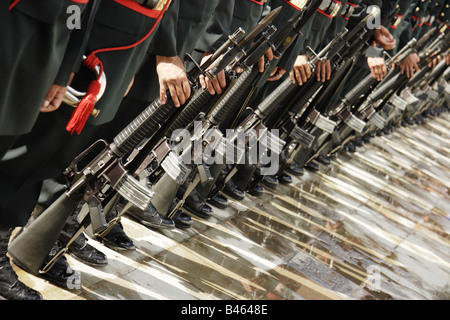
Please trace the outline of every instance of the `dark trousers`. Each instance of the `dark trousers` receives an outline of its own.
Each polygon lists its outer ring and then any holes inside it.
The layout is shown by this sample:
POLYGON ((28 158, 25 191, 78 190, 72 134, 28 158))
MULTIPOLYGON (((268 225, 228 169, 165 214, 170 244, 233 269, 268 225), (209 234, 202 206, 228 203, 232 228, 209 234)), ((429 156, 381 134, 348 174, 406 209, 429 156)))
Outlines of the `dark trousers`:
POLYGON ((61 175, 63 171, 73 160, 76 156, 84 150, 95 135, 99 127, 87 124, 80 135, 71 135, 64 129, 71 114, 59 110, 51 113, 41 113, 31 133, 22 136, 15 142, 10 151, 21 148, 27 151, 0 162, 0 225, 6 227, 16 227, 25 225, 29 218, 38 200, 43 180, 51 178, 55 178, 61 175))

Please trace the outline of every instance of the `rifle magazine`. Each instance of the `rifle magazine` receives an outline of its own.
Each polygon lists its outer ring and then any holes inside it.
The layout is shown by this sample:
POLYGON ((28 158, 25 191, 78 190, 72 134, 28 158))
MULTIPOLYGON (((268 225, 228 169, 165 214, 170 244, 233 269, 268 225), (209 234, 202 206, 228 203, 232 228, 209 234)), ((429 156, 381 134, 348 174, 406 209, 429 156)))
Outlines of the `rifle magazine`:
POLYGON ((291 138, 301 145, 307 148, 308 148, 312 147, 315 137, 316 136, 312 135, 298 126, 299 125, 295 125, 295 126, 291 133, 291 138))
POLYGON ((145 210, 149 204, 154 195, 154 192, 142 184, 136 179, 130 175, 126 173, 120 181, 115 188, 117 192, 127 200, 140 209, 145 210))

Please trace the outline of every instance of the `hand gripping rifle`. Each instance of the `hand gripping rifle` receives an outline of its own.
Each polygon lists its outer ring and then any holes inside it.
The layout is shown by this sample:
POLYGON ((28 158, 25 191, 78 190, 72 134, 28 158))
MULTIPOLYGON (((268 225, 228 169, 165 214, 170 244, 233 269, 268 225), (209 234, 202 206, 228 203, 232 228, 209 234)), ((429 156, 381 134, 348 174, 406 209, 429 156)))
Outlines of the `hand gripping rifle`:
MULTIPOLYGON (((333 63, 332 68, 338 71, 334 76, 335 81, 331 81, 325 85, 314 77, 309 78, 294 97, 293 97, 282 122, 274 126, 282 129, 282 139, 287 140, 282 154, 280 166, 275 176, 281 174, 288 165, 292 162, 294 157, 300 150, 313 148, 312 147, 316 137, 311 132, 311 124, 325 131, 332 131, 334 128, 333 122, 323 116, 315 109, 316 101, 327 87, 333 87, 342 77, 339 73, 346 74, 348 67, 341 67, 343 57, 351 57, 359 51, 354 48, 360 46, 359 42, 365 43, 364 38, 367 32, 365 26, 369 18, 377 13, 371 13, 362 20, 350 32, 346 29, 332 41, 318 54, 314 54, 311 62, 313 71, 316 62, 320 60, 332 60, 338 55, 338 62, 333 63), (313 121, 309 125, 307 120, 313 111, 316 111, 316 115, 313 121)), ((275 95, 286 88, 293 85, 287 78, 273 93, 275 95)), ((258 179, 254 179, 250 187, 251 189, 263 177, 258 177, 258 179)), ((283 118, 278 115, 276 117, 283 118)))
MULTIPOLYGON (((295 25, 295 32, 297 35, 300 29, 312 15, 313 10, 317 9, 317 2, 314 7, 309 8, 301 19, 302 23, 298 23, 299 15, 294 16, 286 26, 281 30, 276 32, 273 37, 265 37, 261 43, 253 53, 248 56, 239 66, 247 69, 243 74, 239 76, 234 85, 223 96, 211 112, 200 130, 197 130, 197 136, 194 140, 200 139, 202 134, 214 132, 211 128, 229 128, 230 118, 236 115, 236 110, 241 106, 241 102, 252 85, 261 75, 257 69, 252 66, 264 55, 268 48, 278 49, 274 44, 277 43, 284 44, 281 52, 287 48, 285 36, 291 37, 290 42, 291 44, 293 35, 288 35, 295 25)), ((201 180, 202 183, 198 190, 200 197, 205 199, 214 186, 219 174, 226 165, 222 161, 219 163, 215 163, 211 164, 211 171, 212 175, 208 175, 208 170, 203 163, 197 166, 197 172, 193 180, 189 182, 180 202, 171 210, 170 217, 174 215, 190 193, 198 184, 201 180)), ((227 156, 231 153, 236 162, 239 162, 245 151, 234 143, 237 136, 234 136, 231 140, 226 142, 233 144, 232 152, 227 148, 227 156)), ((203 145, 213 149, 221 149, 216 146, 225 147, 223 143, 216 142, 213 148, 207 136, 203 141, 203 145)), ((168 178, 166 178, 163 184, 158 184, 163 188, 168 185, 168 178)), ((189 149, 189 145, 181 145, 181 150, 189 149)), ((179 176, 172 175, 172 180, 179 178, 179 176)), ((194 162, 202 162, 201 160, 197 161, 194 158, 194 162)), ((181 165, 171 166, 179 168, 181 165)), ((185 154, 190 154, 188 150, 185 154)), ((222 159, 225 155, 221 154, 222 159)))
MULTIPOLYGON (((261 146, 266 147, 266 151, 265 157, 270 151, 271 157, 279 157, 286 143, 278 135, 274 134, 267 129, 265 122, 271 116, 273 116, 275 111, 280 110, 284 103, 289 100, 298 89, 298 85, 294 84, 287 78, 268 96, 261 102, 258 106, 237 128, 248 134, 252 132, 256 133, 258 142, 263 137, 261 146)), ((354 37, 363 26, 363 22, 360 28, 355 28, 350 32, 346 31, 338 36, 325 47, 320 53, 316 55, 309 61, 313 70, 318 60, 326 60, 334 58, 354 37)), ((254 178, 249 185, 250 180, 257 168, 256 166, 241 166, 240 171, 237 164, 235 165, 226 178, 225 182, 231 178, 234 173, 239 177, 239 188, 244 189, 252 189, 262 179, 263 175, 254 178)), ((323 85, 312 76, 305 85, 310 94, 309 97, 313 96, 320 88, 323 85)), ((290 108, 291 115, 301 113, 303 105, 295 105, 290 108)), ((278 168, 273 172, 270 166, 271 174, 276 174, 278 168)), ((274 133, 278 133, 280 128, 276 128, 274 133)), ((269 172, 269 169, 264 172, 269 172)))
MULTIPOLYGON (((327 155, 331 155, 341 149, 344 144, 352 140, 357 134, 362 135, 383 129, 389 120, 389 114, 395 114, 395 111, 403 112, 409 103, 417 103, 411 99, 407 101, 402 98, 398 95, 400 88, 405 88, 405 84, 410 83, 412 79, 407 79, 406 76, 401 74, 398 67, 394 69, 390 68, 391 64, 399 65, 404 59, 414 52, 423 52, 435 47, 437 42, 435 41, 430 45, 426 46, 429 39, 436 33, 434 28, 425 34, 418 42, 414 38, 394 56, 387 61, 389 72, 386 77, 373 88, 370 93, 365 96, 361 97, 364 87, 370 86, 374 81, 370 74, 346 95, 341 104, 352 110, 359 119, 367 123, 361 130, 357 130, 344 121, 345 117, 342 112, 337 132, 333 137, 333 141, 327 140, 320 150, 328 151, 327 155)), ((420 64, 423 68, 429 59, 422 59, 420 64)), ((417 73, 414 77, 424 76, 417 73)), ((423 58, 423 53, 419 54, 423 58)))
MULTIPOLYGON (((178 116, 167 128, 159 141, 150 152, 140 153, 146 156, 132 162, 134 175, 138 175, 152 184, 156 195, 152 202, 160 212, 165 212, 167 208, 162 208, 156 204, 162 202, 172 202, 168 200, 171 196, 178 188, 178 183, 184 179, 183 177, 191 170, 190 166, 178 162, 177 156, 171 151, 172 147, 169 139, 175 130, 185 128, 190 128, 196 120, 200 120, 204 115, 211 108, 211 104, 220 96, 216 95, 211 95, 207 89, 199 88, 178 116), (160 175, 167 170, 168 175, 160 175), (169 180, 172 178, 176 180, 169 180)), ((253 56, 255 51, 260 51, 261 46, 268 42, 277 28, 268 25, 273 21, 280 11, 281 7, 273 10, 251 30, 238 45, 243 50, 239 51, 240 55, 233 58, 228 54, 219 61, 225 68, 228 84, 227 92, 231 90, 236 91, 241 90, 239 86, 235 86, 237 80, 234 69, 242 64, 243 61, 247 61, 253 56), (254 41, 255 37, 262 34, 259 40, 254 41), (225 61, 229 64, 225 66, 225 61)), ((257 72, 249 72, 247 69, 239 78, 240 82, 244 81, 250 74, 257 74, 257 72)), ((218 69, 217 64, 212 64, 212 71, 208 70, 210 76, 216 74, 218 69)), ((121 213, 126 212, 123 209, 121 213)))
POLYGON ((429 69, 428 65, 438 53, 448 48, 448 35, 440 34, 430 45, 427 41, 434 34, 432 29, 419 40, 414 47, 414 51, 419 53, 420 60, 419 65, 420 70, 410 79, 400 72, 399 68, 394 69, 385 80, 383 80, 369 96, 363 102, 356 112, 359 117, 363 119, 369 119, 370 126, 365 129, 365 133, 372 128, 379 130, 394 117, 404 113, 407 108, 416 106, 419 101, 410 93, 408 87, 413 85, 427 73, 429 69), (384 113, 383 119, 377 120, 376 114, 384 113), (427 53, 432 51, 432 55, 427 53))
MULTIPOLYGON (((297 38, 305 24, 310 20, 322 1, 316 1, 310 3, 299 12, 294 15, 283 28, 276 32, 274 36, 268 41, 257 51, 241 64, 242 68, 253 66, 256 62, 269 48, 273 49, 275 57, 280 57, 295 40, 297 38)), ((230 93, 233 95, 227 100, 230 105, 230 110, 229 114, 233 117, 225 117, 225 121, 221 121, 220 128, 234 129, 238 123, 244 110, 247 109, 247 105, 255 89, 265 78, 266 73, 269 69, 269 63, 267 60, 264 73, 259 73, 257 69, 253 68, 252 73, 246 80, 241 82, 238 92, 230 93), (236 106, 240 106, 239 112, 234 112, 236 106)), ((213 172, 213 179, 206 185, 201 186, 197 189, 199 196, 205 200, 207 197, 216 194, 233 175, 237 169, 236 164, 224 179, 219 179, 219 174, 226 168, 226 164, 213 164, 210 171, 213 172)), ((239 158, 237 154, 243 155, 248 149, 243 150, 235 145, 239 152, 237 151, 235 159, 239 158)), ((289 95, 288 91, 282 93, 283 97, 289 95)), ((232 143, 230 140, 226 143, 232 143)))
MULTIPOLYGON (((328 136, 312 158, 316 158, 320 153, 329 155, 337 151, 337 149, 332 149, 338 145, 342 146, 347 140, 345 139, 351 131, 361 132, 366 125, 364 121, 366 118, 354 118, 358 116, 353 114, 356 111, 354 106, 358 106, 365 95, 368 102, 378 98, 373 95, 366 95, 369 93, 374 91, 378 84, 384 81, 379 82, 369 73, 358 85, 348 92, 335 109, 339 111, 338 116, 338 123, 332 134, 328 136)), ((416 40, 413 39, 393 56, 388 58, 386 64, 389 71, 385 79, 389 79, 394 70, 390 67, 393 63, 397 64, 417 49, 416 40)), ((378 116, 374 116, 373 122, 379 124, 383 122, 378 120, 378 116)), ((385 96, 382 93, 378 92, 381 96, 385 96)))
MULTIPOLYGON (((142 179, 147 179, 147 185, 151 185, 154 190, 155 195, 150 202, 159 212, 163 212, 167 211, 156 205, 163 200, 170 204, 172 199, 171 196, 178 188, 177 183, 186 172, 189 172, 190 168, 182 163, 178 165, 176 157, 171 152, 171 146, 169 142, 169 138, 175 129, 189 127, 190 123, 200 118, 199 114, 201 114, 209 109, 210 104, 216 97, 215 95, 211 96, 208 91, 198 88, 192 97, 177 115, 163 130, 159 130, 159 136, 151 139, 151 144, 147 143, 142 150, 138 151, 136 156, 132 156, 130 161, 127 163, 127 167, 133 175, 142 179), (169 171, 170 175, 164 175, 158 179, 164 169, 169 171), (169 177, 179 177, 175 180, 170 180, 169 177)), ((264 30, 273 20, 279 13, 280 7, 271 12, 268 16, 259 23, 247 34, 237 42, 233 41, 236 45, 230 49, 226 55, 220 56, 217 52, 213 55, 220 57, 220 63, 230 63, 225 67, 226 75, 233 74, 233 66, 254 51, 258 47, 253 44, 254 38, 263 31, 263 37, 267 37, 272 32, 272 28, 264 32, 264 30), (235 52, 234 57, 229 52, 235 52), (236 48, 242 48, 237 51, 236 48)), ((108 226, 104 231, 96 234, 97 236, 102 237, 108 234, 121 217, 132 205, 129 201, 115 218, 108 222, 108 226)), ((121 195, 115 194, 104 201, 105 209, 110 210, 119 199, 121 195)), ((213 72, 215 73, 219 70, 216 64, 213 72)), ((187 59, 193 60, 188 54, 187 59)), ((89 228, 88 232, 93 233, 89 228)))
MULTIPOLYGON (((222 95, 214 108, 215 115, 205 122, 208 124, 203 129, 204 133, 210 128, 216 128, 225 129, 232 128, 231 119, 238 119, 245 103, 249 98, 249 93, 255 85, 265 74, 260 72, 254 66, 259 59, 263 56, 270 47, 280 56, 296 38, 304 25, 312 16, 319 5, 320 1, 316 1, 313 6, 309 7, 303 15, 303 10, 293 16, 283 28, 279 30, 272 28, 265 32, 255 43, 250 49, 246 50, 247 56, 242 57, 226 69, 232 71, 238 66, 245 70, 242 74, 236 76, 233 72, 228 72, 231 79, 226 92, 222 95), (239 112, 236 110, 242 108, 239 112)), ((198 185, 197 190, 201 198, 205 199, 214 185, 220 173, 225 166, 221 164, 214 163, 208 166, 201 164, 197 166, 198 172, 201 173, 201 185, 198 185)), ((180 170, 184 165, 176 165, 175 157, 171 157, 172 161, 172 165, 164 167, 172 172, 172 180, 166 177, 161 180, 154 186, 154 190, 164 190, 168 193, 173 193, 173 190, 176 186, 173 179, 177 179, 178 183, 185 180, 179 178, 179 174, 186 175, 188 171, 180 170), (171 184, 174 188, 167 187, 171 184)), ((196 117, 202 108, 188 105, 185 110, 191 115, 188 119, 197 119, 196 117)), ((177 125, 171 127, 168 131, 170 135, 175 129, 184 128, 186 122, 182 123, 181 118, 177 125)), ((163 206, 161 203, 166 202, 168 197, 164 197, 157 205, 163 211, 167 211, 167 202, 163 206)), ((201 101, 211 101, 208 91, 200 94, 201 101)), ((182 198, 185 198, 196 183, 190 182, 186 192, 182 198)), ((144 168, 148 162, 141 167, 144 168)), ((174 208, 175 211, 179 206, 174 208)))
MULTIPOLYGON (((195 150, 196 158, 191 161, 191 145, 194 141, 202 143, 204 148, 214 150, 219 142, 221 135, 218 127, 227 119, 235 114, 246 91, 259 73, 253 66, 265 53, 268 48, 267 43, 272 43, 272 37, 276 30, 275 26, 270 26, 253 45, 246 49, 246 54, 236 60, 226 68, 227 74, 231 80, 226 90, 220 97, 206 117, 200 130, 192 130, 192 127, 198 128, 198 113, 207 111, 202 103, 196 103, 197 99, 186 107, 185 114, 180 116, 168 130, 167 137, 172 136, 172 141, 177 144, 172 149, 166 137, 166 156, 161 164, 163 174, 155 184, 153 190, 159 194, 163 191, 164 195, 158 196, 153 203, 160 213, 167 212, 171 202, 169 199, 174 198, 179 185, 188 183, 187 190, 181 200, 171 210, 167 217, 173 218, 178 209, 182 206, 187 197, 200 181, 204 184, 209 183, 213 178, 209 170, 209 166, 204 163, 201 157, 203 150, 195 150), (248 68, 237 77, 234 71, 236 67, 248 68), (219 139, 212 143, 209 138, 212 133, 219 139), (196 176, 193 180, 188 182, 189 177, 196 176)), ((211 101, 211 96, 207 90, 203 90, 199 95, 200 101, 211 101)), ((279 10, 271 11, 272 16, 264 18, 261 25, 267 26, 267 22, 272 21, 279 10)), ((147 167, 151 158, 139 168, 141 172, 147 167)), ((145 176, 152 175, 154 171, 146 170, 145 176)), ((260 26, 259 31, 263 30, 260 26)))
MULTIPOLYGON (((134 205, 143 210, 148 206, 153 195, 150 189, 142 185, 133 177, 129 173, 122 161, 124 157, 139 149, 138 156, 154 147, 164 132, 161 127, 172 123, 183 108, 176 108, 170 98, 164 106, 158 98, 139 115, 114 138, 111 144, 103 140, 99 140, 79 155, 64 172, 69 183, 68 190, 51 205, 28 227, 21 232, 10 245, 8 251, 12 258, 22 267, 29 272, 35 274, 49 271, 56 260, 67 251, 70 242, 47 264, 42 268, 44 262, 65 224, 67 219, 80 202, 87 202, 90 207, 90 214, 84 218, 80 229, 71 240, 72 241, 81 233, 84 228, 91 224, 95 232, 100 232, 108 227, 102 211, 101 198, 110 196, 117 193, 134 205), (87 159, 88 164, 82 169, 78 170, 78 164, 87 159), (97 155, 92 155, 93 151, 103 146, 103 150, 97 155)), ((227 54, 232 50, 237 56, 240 51, 235 49, 242 45, 244 30, 238 29, 216 53, 201 66, 194 67, 188 74, 192 86, 200 74, 218 60, 222 61, 226 59, 232 60, 236 58, 227 54)))

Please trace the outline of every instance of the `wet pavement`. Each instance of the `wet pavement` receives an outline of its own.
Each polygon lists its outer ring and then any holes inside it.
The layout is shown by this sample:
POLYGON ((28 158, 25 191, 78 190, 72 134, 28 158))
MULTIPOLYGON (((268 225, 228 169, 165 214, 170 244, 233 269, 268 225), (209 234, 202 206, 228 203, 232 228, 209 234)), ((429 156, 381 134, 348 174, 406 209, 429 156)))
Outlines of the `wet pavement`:
POLYGON ((228 210, 215 209, 215 216, 208 221, 196 219, 192 228, 188 230, 159 231, 146 228, 127 216, 121 219, 125 230, 137 247, 135 252, 116 252, 93 240, 88 242, 108 255, 109 265, 102 268, 90 267, 69 256, 68 260, 73 269, 81 273, 82 287, 62 289, 16 268, 20 279, 43 294, 44 299, 58 300, 77 299, 97 300, 110 299, 142 300, 253 300, 282 299, 286 300, 397 299, 402 300, 421 299, 430 300, 450 298, 450 116, 447 112, 438 118, 427 119, 425 124, 396 128, 391 134, 377 137, 350 154, 341 152, 317 173, 307 172, 289 185, 279 185, 276 190, 266 188, 266 194, 258 198, 247 195, 242 202, 231 201, 228 210))

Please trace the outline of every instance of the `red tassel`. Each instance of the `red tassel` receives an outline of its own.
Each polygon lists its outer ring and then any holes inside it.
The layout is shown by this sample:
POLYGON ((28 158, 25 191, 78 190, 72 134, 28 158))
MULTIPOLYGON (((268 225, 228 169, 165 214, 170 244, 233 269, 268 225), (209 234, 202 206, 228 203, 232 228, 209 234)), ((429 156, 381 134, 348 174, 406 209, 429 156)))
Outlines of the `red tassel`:
POLYGON ((89 116, 93 110, 97 95, 100 90, 101 86, 98 81, 92 81, 89 86, 86 94, 84 98, 80 102, 74 111, 65 129, 72 134, 75 132, 78 134, 80 134, 89 116))
POLYGON ((90 70, 94 70, 96 66, 100 66, 100 70, 98 78, 90 83, 88 89, 84 98, 80 102, 74 111, 67 125, 66 124, 66 129, 71 135, 75 132, 79 135, 84 127, 85 124, 89 116, 93 111, 97 96, 101 88, 101 85, 99 81, 101 75, 103 71, 102 65, 99 59, 94 55, 90 55, 84 60, 83 65, 90 70))

